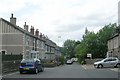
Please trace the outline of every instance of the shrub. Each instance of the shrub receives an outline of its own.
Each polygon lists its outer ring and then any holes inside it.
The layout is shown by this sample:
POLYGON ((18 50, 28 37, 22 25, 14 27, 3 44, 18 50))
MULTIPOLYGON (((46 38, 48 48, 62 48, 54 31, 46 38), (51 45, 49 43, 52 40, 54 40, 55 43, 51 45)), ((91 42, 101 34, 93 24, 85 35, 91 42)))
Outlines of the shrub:
POLYGON ((86 60, 82 61, 81 62, 82 65, 87 63, 84 61, 86 60))
POLYGON ((63 65, 64 63, 64 56, 61 56, 60 59, 61 64, 63 65))

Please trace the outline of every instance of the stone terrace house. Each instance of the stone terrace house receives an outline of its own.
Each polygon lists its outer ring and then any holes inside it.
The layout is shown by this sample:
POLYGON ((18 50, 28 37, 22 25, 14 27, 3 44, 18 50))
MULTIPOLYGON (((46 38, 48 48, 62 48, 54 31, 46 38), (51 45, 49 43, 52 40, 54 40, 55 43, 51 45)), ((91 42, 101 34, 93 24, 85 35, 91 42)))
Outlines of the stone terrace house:
POLYGON ((108 39, 108 50, 107 54, 109 54, 106 56, 116 56, 120 59, 120 0, 118 3, 118 27, 119 25, 118 29, 119 31, 117 31, 117 33, 115 35, 108 39))
POLYGON ((118 33, 116 34, 112 37, 108 39, 108 49, 107 56, 110 57, 118 57, 120 60, 120 33, 118 33))
POLYGON ((50 57, 52 59, 54 59, 56 52, 59 52, 59 54, 61 54, 60 52, 57 45, 52 41, 46 37, 41 33, 40 33, 38 29, 35 30, 33 26, 31 26, 30 31, 29 33, 29 27, 26 23, 25 21, 24 28, 23 30, 21 27, 20 27, 16 25, 16 18, 12 16, 14 15, 12 13, 10 20, 10 22, 2 18, 0 18, 0 50, 2 53, 9 54, 18 55, 22 54, 24 59, 25 55, 27 55, 25 54, 32 50, 39 51, 40 57, 41 59, 45 59, 49 58, 49 55, 49 54, 47 55, 46 53, 51 53, 54 54, 54 55, 50 57))

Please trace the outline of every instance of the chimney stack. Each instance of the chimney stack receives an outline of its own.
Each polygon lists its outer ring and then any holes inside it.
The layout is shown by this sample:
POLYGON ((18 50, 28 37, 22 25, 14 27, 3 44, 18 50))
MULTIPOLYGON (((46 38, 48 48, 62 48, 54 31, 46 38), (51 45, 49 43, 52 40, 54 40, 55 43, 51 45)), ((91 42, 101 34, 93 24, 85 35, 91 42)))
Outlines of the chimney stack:
POLYGON ((13 13, 11 14, 10 23, 13 23, 11 24, 16 25, 16 19, 17 18, 13 17, 13 13))
POLYGON ((31 26, 30 32, 34 35, 34 28, 35 27, 31 26))
POLYGON ((42 33, 40 33, 40 38, 42 38, 42 33))
POLYGON ((39 31, 40 30, 36 29, 35 34, 38 38, 39 35, 39 31))
POLYGON ((27 24, 26 26, 26 21, 24 25, 24 30, 28 31, 29 28, 27 24))

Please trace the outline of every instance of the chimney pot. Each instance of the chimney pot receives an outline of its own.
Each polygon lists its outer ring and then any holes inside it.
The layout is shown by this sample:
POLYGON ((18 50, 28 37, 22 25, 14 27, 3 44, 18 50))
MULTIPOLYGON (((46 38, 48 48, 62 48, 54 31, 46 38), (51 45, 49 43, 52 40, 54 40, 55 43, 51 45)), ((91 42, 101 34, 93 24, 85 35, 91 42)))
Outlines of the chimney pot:
POLYGON ((11 15, 11 18, 13 18, 13 12, 11 15))
POLYGON ((24 30, 28 31, 29 28, 27 24, 26 26, 26 21, 24 25, 24 30))
POLYGON ((31 26, 30 32, 34 35, 34 28, 35 27, 31 26))
POLYGON ((26 26, 26 21, 25 24, 26 26))
POLYGON ((39 35, 39 31, 40 30, 36 29, 35 34, 38 38, 39 35))
POLYGON ((42 38, 42 33, 40 33, 40 38, 42 38))
POLYGON ((11 14, 10 23, 13 23, 11 24, 16 25, 16 19, 17 18, 13 17, 13 13, 11 14))

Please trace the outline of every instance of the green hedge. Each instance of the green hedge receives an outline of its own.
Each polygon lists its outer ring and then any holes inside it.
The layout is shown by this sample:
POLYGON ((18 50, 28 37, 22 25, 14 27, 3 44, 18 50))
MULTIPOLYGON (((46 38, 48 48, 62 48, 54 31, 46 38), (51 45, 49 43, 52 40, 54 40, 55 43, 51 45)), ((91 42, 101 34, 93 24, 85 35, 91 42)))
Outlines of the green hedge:
POLYGON ((17 60, 21 60, 23 56, 21 55, 15 55, 9 54, 11 55, 4 55, 3 53, 2 57, 2 61, 8 61, 17 60))
POLYGON ((64 64, 64 56, 60 56, 60 59, 59 59, 62 65, 64 64))

